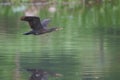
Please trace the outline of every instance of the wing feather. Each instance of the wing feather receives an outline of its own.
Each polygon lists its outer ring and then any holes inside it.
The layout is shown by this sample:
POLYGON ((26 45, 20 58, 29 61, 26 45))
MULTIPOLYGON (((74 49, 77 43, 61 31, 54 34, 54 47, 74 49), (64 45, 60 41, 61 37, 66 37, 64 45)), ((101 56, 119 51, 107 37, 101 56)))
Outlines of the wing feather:
POLYGON ((50 19, 46 19, 42 20, 41 25, 42 23, 43 28, 46 29, 50 21, 50 19))
POLYGON ((40 21, 40 18, 38 17, 31 17, 31 20, 29 22, 30 27, 34 30, 44 29, 43 28, 43 27, 40 21))

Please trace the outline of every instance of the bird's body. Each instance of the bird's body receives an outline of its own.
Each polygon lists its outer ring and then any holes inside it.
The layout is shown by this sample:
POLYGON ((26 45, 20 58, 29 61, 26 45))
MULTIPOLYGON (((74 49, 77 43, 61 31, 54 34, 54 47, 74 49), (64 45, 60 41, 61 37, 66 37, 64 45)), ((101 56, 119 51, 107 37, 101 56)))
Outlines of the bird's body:
POLYGON ((38 35, 51 32, 54 31, 56 31, 61 29, 63 28, 53 28, 47 29, 47 26, 50 21, 49 19, 45 19, 41 22, 39 17, 33 16, 24 16, 20 19, 23 21, 27 21, 29 24, 32 30, 24 34, 25 35, 33 34, 34 35, 38 35))

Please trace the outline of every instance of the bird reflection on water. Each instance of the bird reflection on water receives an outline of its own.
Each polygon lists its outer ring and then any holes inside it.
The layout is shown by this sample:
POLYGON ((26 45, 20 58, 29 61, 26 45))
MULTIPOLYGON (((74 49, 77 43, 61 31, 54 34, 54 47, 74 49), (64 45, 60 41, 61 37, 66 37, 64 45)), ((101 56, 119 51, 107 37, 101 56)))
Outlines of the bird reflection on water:
POLYGON ((32 73, 32 74, 29 79, 30 80, 48 80, 48 76, 50 75, 56 77, 61 77, 62 75, 62 74, 51 72, 40 69, 28 69, 26 70, 32 73))

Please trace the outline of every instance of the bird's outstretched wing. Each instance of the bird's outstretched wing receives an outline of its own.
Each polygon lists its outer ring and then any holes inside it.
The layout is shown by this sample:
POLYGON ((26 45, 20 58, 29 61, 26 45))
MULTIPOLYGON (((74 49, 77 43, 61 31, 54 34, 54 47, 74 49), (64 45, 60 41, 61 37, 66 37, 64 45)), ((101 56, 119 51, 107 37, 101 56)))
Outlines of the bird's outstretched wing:
POLYGON ((50 21, 50 19, 44 19, 44 21, 43 19, 41 23, 44 29, 47 29, 47 27, 50 21))
POLYGON ((44 29, 40 21, 40 18, 35 16, 25 16, 21 18, 21 20, 26 21, 28 21, 30 26, 33 30, 38 30, 42 29, 40 30, 44 29))

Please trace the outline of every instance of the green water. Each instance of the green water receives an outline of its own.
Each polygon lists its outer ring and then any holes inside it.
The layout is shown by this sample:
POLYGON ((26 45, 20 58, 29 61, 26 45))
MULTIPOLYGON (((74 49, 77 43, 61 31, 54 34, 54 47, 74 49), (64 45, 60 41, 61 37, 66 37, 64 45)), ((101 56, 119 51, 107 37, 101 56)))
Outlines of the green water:
POLYGON ((47 8, 39 10, 39 16, 42 20, 45 18, 50 18, 51 20, 49 27, 55 26, 58 27, 63 27, 63 30, 54 32, 47 34, 35 36, 36 35, 31 35, 27 36, 22 34, 30 30, 27 23, 25 22, 20 21, 20 17, 24 15, 24 11, 13 12, 13 7, 15 8, 17 6, 1 6, 0 9, 1 9, 0 16, 0 76, 1 80, 28 80, 30 75, 31 74, 26 71, 26 69, 31 68, 42 69, 62 74, 63 76, 58 78, 50 77, 49 80, 104 80, 119 80, 120 78, 120 66, 119 62, 120 54, 119 49, 120 51, 120 16, 119 5, 117 6, 104 6, 103 4, 102 8, 97 7, 85 8, 76 8, 62 7, 58 5, 57 8, 58 8, 56 12, 54 13, 50 13, 47 9, 47 8))

